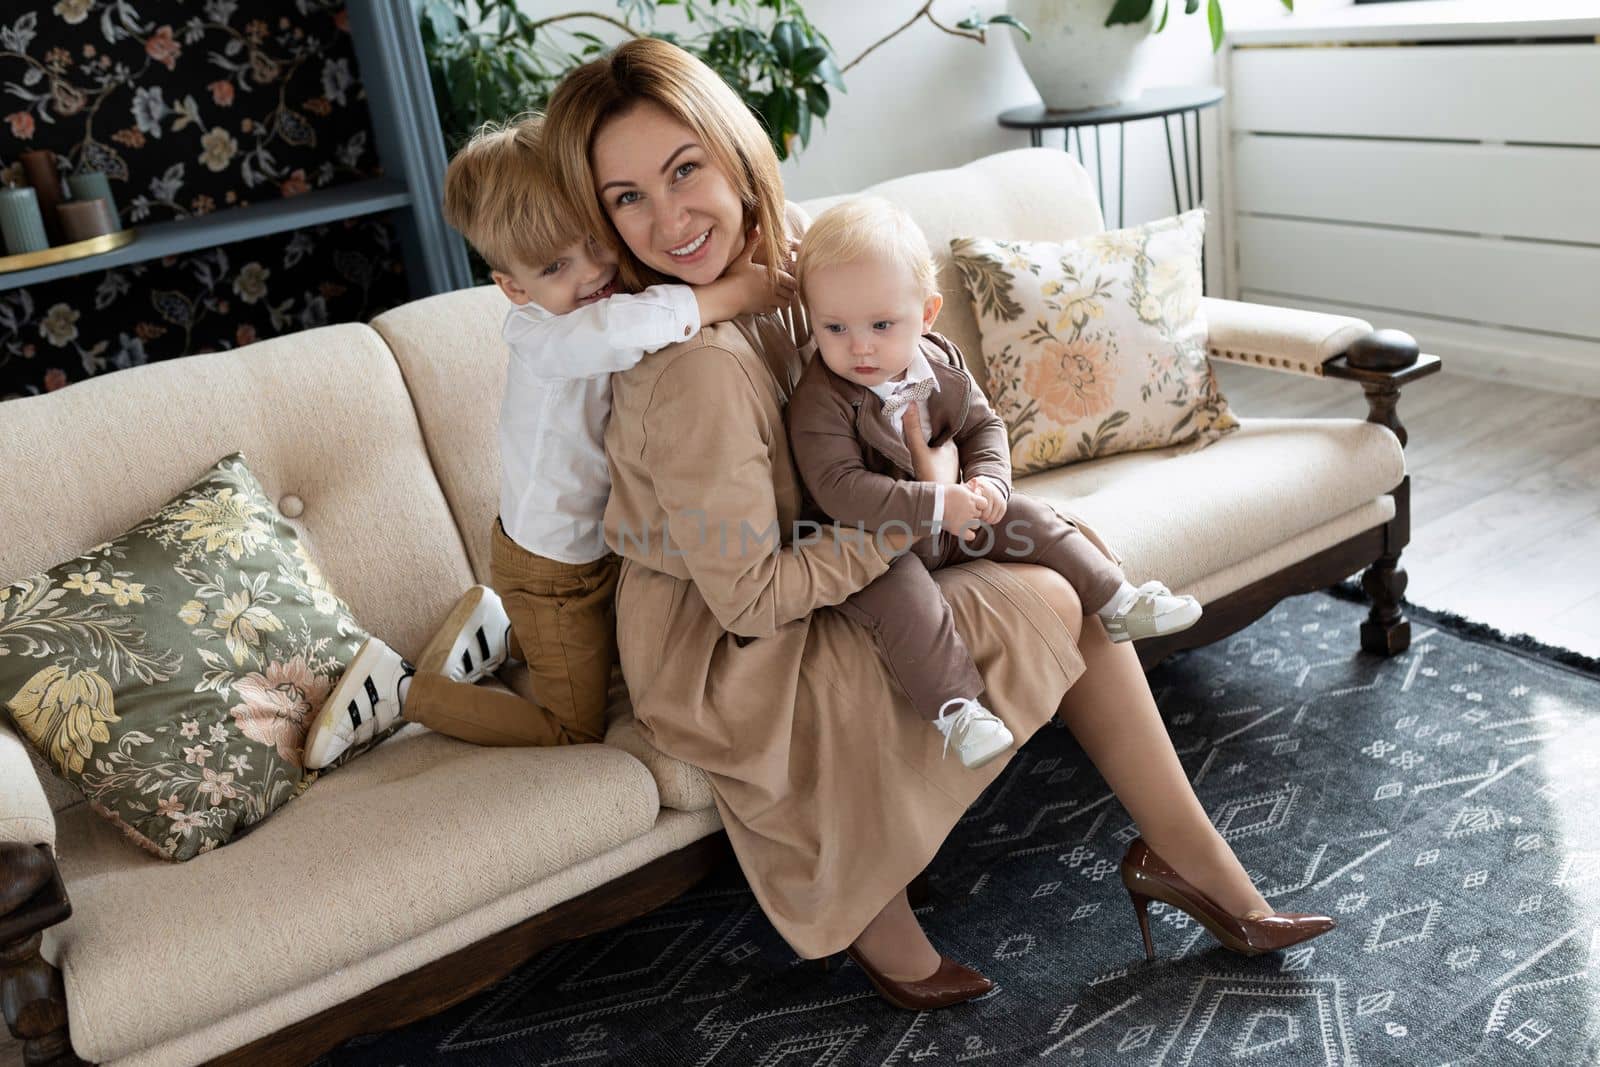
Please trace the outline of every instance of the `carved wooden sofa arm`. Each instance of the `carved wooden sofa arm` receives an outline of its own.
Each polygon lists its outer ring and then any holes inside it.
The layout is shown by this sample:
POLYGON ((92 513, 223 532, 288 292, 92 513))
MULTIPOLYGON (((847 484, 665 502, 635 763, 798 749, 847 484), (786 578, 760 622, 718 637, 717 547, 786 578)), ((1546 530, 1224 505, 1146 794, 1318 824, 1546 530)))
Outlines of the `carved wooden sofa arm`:
POLYGON ((24 1061, 29 1066, 80 1064, 70 1045, 67 1024, 67 1006, 61 973, 39 954, 43 930, 67 919, 72 910, 52 852, 55 835, 55 820, 21 741, 0 719, 0 1007, 11 1034, 23 1042, 24 1061))
MULTIPOLYGON (((1348 317, 1209 298, 1203 300, 1208 326, 1208 351, 1213 359, 1313 377, 1359 381, 1368 399, 1368 420, 1392 430, 1403 449, 1408 437, 1396 411, 1402 385, 1438 372, 1442 363, 1437 356, 1421 354, 1415 339, 1397 330, 1374 330, 1366 321, 1348 317)), ((1384 528, 1384 545, 1378 558, 1363 573, 1362 584, 1373 605, 1361 629, 1362 647, 1382 655, 1394 655, 1409 647, 1410 626, 1400 607, 1408 579, 1398 560, 1410 536, 1409 475, 1392 490, 1396 514, 1384 528)))

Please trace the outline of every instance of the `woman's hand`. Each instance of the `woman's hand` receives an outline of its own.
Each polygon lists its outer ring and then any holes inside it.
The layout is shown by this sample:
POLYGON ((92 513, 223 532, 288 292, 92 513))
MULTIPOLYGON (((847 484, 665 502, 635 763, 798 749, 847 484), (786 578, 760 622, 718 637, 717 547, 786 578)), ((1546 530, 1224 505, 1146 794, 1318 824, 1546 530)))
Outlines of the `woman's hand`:
POLYGON ((953 485, 960 481, 960 466, 959 453, 953 439, 935 449, 930 448, 922 431, 919 412, 916 405, 909 405, 905 412, 902 433, 911 457, 914 475, 918 480, 953 485))

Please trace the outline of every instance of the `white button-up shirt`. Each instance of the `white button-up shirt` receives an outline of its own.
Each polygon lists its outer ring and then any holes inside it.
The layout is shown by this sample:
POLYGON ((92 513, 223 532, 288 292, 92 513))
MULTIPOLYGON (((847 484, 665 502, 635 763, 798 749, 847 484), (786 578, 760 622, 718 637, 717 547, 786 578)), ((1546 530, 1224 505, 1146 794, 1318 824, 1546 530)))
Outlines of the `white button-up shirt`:
POLYGON ((610 374, 632 368, 648 353, 691 337, 702 327, 693 290, 686 285, 660 285, 635 295, 620 294, 557 317, 533 302, 513 308, 506 317, 502 334, 510 350, 499 428, 501 463, 500 519, 508 536, 529 552, 561 562, 582 564, 607 554, 601 525, 611 486, 603 441, 610 410, 610 374))
MULTIPOLYGON (((939 392, 939 384, 926 357, 918 349, 900 380, 891 380, 867 387, 885 403, 904 386, 926 379, 932 381, 932 392, 939 392)), ((931 441, 932 429, 928 399, 918 399, 916 403, 924 440, 931 441)), ((932 521, 936 531, 940 530, 944 510, 945 486, 939 483, 936 488, 935 501, 932 521)), ((906 408, 902 407, 888 415, 891 425, 896 434, 903 436, 903 422, 906 408)), ((988 476, 984 477, 1005 497, 1007 489, 996 479, 988 476)))
MULTIPOLYGON (((934 393, 939 390, 938 382, 925 356, 918 350, 900 379, 887 381, 867 387, 885 403, 905 385, 924 380, 931 380, 934 393)), ((932 522, 935 533, 940 533, 944 509, 945 485, 936 483, 932 522)), ((928 400, 919 398, 916 402, 924 441, 931 440, 932 430, 928 400)), ((889 415, 891 426, 897 435, 903 436, 903 424, 906 408, 902 407, 889 415)))

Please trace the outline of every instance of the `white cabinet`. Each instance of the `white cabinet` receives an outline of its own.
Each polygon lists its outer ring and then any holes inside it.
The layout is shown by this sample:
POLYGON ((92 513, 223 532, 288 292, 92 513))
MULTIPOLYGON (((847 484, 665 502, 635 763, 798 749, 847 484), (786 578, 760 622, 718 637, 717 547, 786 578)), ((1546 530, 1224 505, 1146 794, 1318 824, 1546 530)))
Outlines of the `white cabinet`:
POLYGON ((1244 300, 1338 311, 1410 331, 1456 370, 1600 396, 1600 5, 1544 5, 1411 3, 1354 9, 1317 21, 1288 19, 1272 29, 1236 32, 1229 59, 1231 236, 1230 292, 1244 300))

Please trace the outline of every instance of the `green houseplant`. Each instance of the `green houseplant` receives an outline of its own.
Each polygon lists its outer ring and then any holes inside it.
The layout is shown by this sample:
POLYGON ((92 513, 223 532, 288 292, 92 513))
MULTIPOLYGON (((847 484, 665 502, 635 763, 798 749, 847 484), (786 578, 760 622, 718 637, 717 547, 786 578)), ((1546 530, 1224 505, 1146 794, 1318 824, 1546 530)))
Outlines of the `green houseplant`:
MULTIPOLYGON (((1109 27, 1121 24, 1138 24, 1150 16, 1158 0, 1116 0, 1105 24, 1109 27)), ((1213 51, 1219 50, 1224 34, 1224 24, 1221 0, 1206 0, 1206 11, 1213 51)), ((1171 9, 1172 0, 1160 0, 1160 15, 1153 32, 1161 32, 1167 24, 1171 9)), ((1195 14, 1201 6, 1201 0, 1183 0, 1185 14, 1195 14)), ((1294 0, 1281 0, 1284 7, 1292 12, 1294 8, 1294 0)))
POLYGON ((567 71, 605 50, 607 43, 592 30, 626 36, 657 36, 684 47, 717 71, 763 121, 780 159, 808 144, 814 122, 829 115, 833 92, 845 90, 843 73, 881 45, 924 19, 944 32, 983 42, 988 25, 1009 25, 1027 32, 1011 15, 971 16, 949 27, 932 15, 932 0, 923 3, 910 18, 847 64, 840 65, 828 39, 810 22, 799 0, 617 0, 614 12, 576 11, 535 19, 522 12, 516 0, 416 0, 420 29, 448 151, 453 151, 482 122, 544 107, 554 86, 567 71), (654 18, 660 8, 679 11, 688 28, 675 33, 657 29, 654 18))

